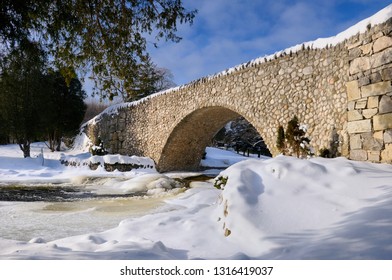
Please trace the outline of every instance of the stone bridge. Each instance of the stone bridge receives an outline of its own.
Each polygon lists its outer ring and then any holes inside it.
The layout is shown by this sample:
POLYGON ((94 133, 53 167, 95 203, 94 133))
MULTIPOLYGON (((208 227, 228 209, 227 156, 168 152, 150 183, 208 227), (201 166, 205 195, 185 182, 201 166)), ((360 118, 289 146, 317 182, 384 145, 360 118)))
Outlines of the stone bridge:
POLYGON ((139 101, 109 108, 86 125, 85 130, 93 141, 99 136, 111 153, 146 156, 154 160, 159 171, 184 170, 193 170, 197 169, 206 146, 210 144, 212 138, 227 122, 243 115, 257 130, 274 156, 279 153, 276 147, 277 129, 279 125, 285 126, 295 114, 301 122, 309 127, 307 134, 316 153, 322 148, 336 148, 339 155, 358 160, 377 162, 391 162, 392 158, 392 18, 384 23, 374 26, 369 26, 366 32, 354 36, 334 46, 327 46, 322 49, 314 49, 309 45, 304 45, 298 50, 277 53, 274 57, 262 58, 223 72, 211 77, 207 77, 139 101))

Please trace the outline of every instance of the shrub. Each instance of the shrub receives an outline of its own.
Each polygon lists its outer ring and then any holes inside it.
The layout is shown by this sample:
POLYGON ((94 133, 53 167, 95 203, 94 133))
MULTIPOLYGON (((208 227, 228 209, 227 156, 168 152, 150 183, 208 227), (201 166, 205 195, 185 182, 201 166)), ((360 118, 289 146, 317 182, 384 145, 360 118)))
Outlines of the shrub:
POLYGON ((330 150, 326 148, 323 148, 319 150, 319 156, 325 158, 330 158, 332 157, 331 154, 330 150))
POLYGON ((280 152, 284 154, 293 155, 297 157, 311 155, 310 145, 309 147, 310 139, 305 137, 306 131, 306 126, 300 125, 297 116, 295 116, 287 123, 286 133, 281 125, 278 128, 277 143, 277 147, 280 152))
POLYGON ((214 187, 218 189, 222 189, 226 186, 228 179, 228 177, 226 176, 220 176, 216 178, 215 177, 214 186, 214 187))
POLYGON ((90 152, 94 157, 95 155, 102 156, 108 154, 108 153, 105 148, 103 142, 99 136, 95 144, 90 148, 90 152))

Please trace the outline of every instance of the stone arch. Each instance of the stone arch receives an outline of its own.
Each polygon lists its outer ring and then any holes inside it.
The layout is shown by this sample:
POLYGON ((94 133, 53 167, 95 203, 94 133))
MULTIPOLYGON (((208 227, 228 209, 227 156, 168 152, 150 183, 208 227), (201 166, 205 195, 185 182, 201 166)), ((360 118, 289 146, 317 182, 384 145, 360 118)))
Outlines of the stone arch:
POLYGON ((213 136, 228 122, 242 115, 230 109, 219 106, 214 106, 210 107, 206 107, 195 110, 180 121, 172 131, 165 144, 159 159, 157 162, 157 167, 160 172, 179 170, 197 170, 206 147, 210 142, 213 136))

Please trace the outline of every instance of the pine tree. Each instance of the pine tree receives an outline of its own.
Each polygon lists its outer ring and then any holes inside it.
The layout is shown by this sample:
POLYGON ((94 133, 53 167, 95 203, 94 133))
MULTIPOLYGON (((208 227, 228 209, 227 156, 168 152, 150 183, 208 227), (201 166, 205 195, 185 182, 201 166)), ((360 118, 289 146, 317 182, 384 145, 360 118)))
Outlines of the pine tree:
POLYGON ((23 152, 24 157, 30 157, 30 145, 33 141, 44 138, 48 139, 51 150, 59 149, 62 136, 71 134, 77 130, 84 116, 86 106, 83 101, 86 96, 79 79, 73 79, 67 84, 65 79, 59 72, 49 73, 47 65, 47 57, 38 44, 25 41, 4 58, 1 68, 0 91, 0 116, 1 126, 7 134, 1 138, 9 136, 17 142, 23 152))
POLYGON ((40 95, 44 90, 45 85, 43 81, 46 57, 44 53, 37 44, 27 41, 23 41, 20 45, 9 54, 3 61, 0 84, 0 111, 3 119, 6 123, 11 137, 16 140, 23 152, 24 157, 30 157, 30 144, 40 135, 42 127, 40 125, 39 104, 41 101, 40 95))
POLYGON ((86 94, 82 88, 81 82, 76 78, 72 79, 68 85, 64 77, 57 71, 46 75, 46 81, 47 89, 45 93, 42 97, 44 101, 45 105, 40 111, 45 132, 45 136, 48 141, 51 151, 60 150, 61 140, 63 136, 73 136, 79 127, 83 119, 86 109, 84 101, 86 94))
POLYGON ((122 97, 124 101, 133 101, 138 100, 149 95, 169 88, 175 85, 170 79, 170 71, 160 68, 155 64, 154 64, 148 55, 143 62, 137 67, 137 71, 133 70, 133 77, 129 77, 132 81, 132 83, 124 83, 124 91, 122 91, 122 97))
POLYGON ((300 127, 299 122, 297 116, 294 116, 288 123, 285 137, 289 146, 294 154, 298 157, 302 154, 306 152, 306 149, 305 144, 307 144, 311 141, 306 137, 305 136, 305 131, 300 127))

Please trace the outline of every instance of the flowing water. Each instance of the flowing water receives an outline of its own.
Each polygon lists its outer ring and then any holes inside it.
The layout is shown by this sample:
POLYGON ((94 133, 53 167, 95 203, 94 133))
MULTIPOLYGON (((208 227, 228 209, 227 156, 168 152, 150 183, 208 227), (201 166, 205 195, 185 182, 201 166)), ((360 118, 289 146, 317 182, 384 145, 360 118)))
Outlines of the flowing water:
POLYGON ((184 191, 189 183, 182 180, 182 187, 166 190, 153 195, 147 195, 145 191, 128 193, 100 193, 101 187, 100 183, 75 186, 64 184, 60 185, 14 186, 0 186, 0 238, 28 241, 34 238, 41 238, 46 241, 82 234, 104 231, 115 227, 123 220, 128 218, 137 217, 156 212, 165 204, 165 200, 173 197, 184 191))

